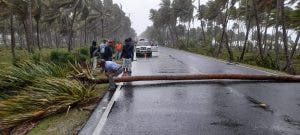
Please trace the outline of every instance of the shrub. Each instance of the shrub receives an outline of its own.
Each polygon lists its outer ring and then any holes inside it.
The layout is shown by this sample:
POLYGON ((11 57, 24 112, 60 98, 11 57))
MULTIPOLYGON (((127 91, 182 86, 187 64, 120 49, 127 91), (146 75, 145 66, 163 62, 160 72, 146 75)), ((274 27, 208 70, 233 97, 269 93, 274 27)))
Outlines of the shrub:
POLYGON ((37 63, 41 61, 41 54, 40 53, 36 53, 31 56, 31 60, 35 63, 37 63))
POLYGON ((83 48, 79 50, 77 54, 76 52, 74 55, 76 57, 76 61, 80 63, 84 63, 85 62, 90 58, 89 53, 89 49, 87 48, 83 48))
POLYGON ((69 62, 74 63, 75 59, 74 61, 74 58, 71 53, 64 51, 58 50, 54 50, 56 51, 52 51, 50 54, 50 60, 55 63, 60 64, 67 64, 69 62))
POLYGON ((89 48, 83 48, 81 49, 80 50, 80 54, 82 54, 86 56, 89 56, 89 48))

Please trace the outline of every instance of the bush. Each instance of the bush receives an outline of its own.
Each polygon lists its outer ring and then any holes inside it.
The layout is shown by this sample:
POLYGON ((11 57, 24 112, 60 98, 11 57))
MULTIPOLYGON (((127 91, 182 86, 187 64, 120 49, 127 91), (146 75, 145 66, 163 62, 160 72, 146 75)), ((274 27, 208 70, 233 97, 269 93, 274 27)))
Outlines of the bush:
POLYGON ((89 56, 89 49, 87 48, 84 48, 80 49, 80 54, 82 54, 86 56, 89 56))
POLYGON ((41 54, 40 53, 36 53, 31 56, 31 60, 35 63, 37 63, 41 61, 41 54))
POLYGON ((260 58, 258 56, 256 61, 258 66, 264 67, 266 68, 273 69, 275 70, 280 68, 278 67, 277 66, 277 65, 275 61, 275 57, 274 59, 271 55, 267 54, 267 56, 265 56, 263 60, 260 58))
POLYGON ((67 64, 69 62, 74 63, 75 61, 75 60, 71 53, 65 51, 61 51, 55 50, 56 51, 52 51, 50 54, 50 61, 51 61, 57 64, 67 64))
POLYGON ((79 50, 79 54, 74 54, 75 57, 76 55, 76 61, 80 63, 86 62, 89 58, 90 57, 89 54, 89 49, 87 48, 83 48, 79 50))

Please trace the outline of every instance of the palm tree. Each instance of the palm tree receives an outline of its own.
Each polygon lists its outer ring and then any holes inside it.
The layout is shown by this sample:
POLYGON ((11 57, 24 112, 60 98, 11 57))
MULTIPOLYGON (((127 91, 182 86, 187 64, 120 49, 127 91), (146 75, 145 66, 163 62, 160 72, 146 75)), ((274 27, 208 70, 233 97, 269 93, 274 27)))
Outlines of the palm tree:
POLYGON ((197 2, 199 3, 198 8, 198 13, 197 17, 198 15, 198 20, 200 20, 201 29, 204 43, 206 42, 206 38, 204 28, 204 23, 203 18, 204 20, 204 15, 206 11, 207 10, 205 5, 200 5, 200 0, 197 2))
POLYGON ((1 16, 7 18, 9 15, 10 25, 11 41, 11 49, 13 61, 17 60, 16 59, 15 46, 15 38, 14 23, 14 15, 13 8, 11 8, 8 4, 2 1, 0 3, 1 10, 2 8, 1 12, 1 16))

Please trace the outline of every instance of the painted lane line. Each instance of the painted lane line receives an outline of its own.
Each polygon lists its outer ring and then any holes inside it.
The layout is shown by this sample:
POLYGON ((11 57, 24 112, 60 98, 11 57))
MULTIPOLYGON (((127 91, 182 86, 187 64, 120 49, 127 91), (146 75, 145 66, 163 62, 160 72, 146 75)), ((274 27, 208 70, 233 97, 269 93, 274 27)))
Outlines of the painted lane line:
POLYGON ((120 85, 119 85, 110 101, 107 106, 106 109, 102 115, 100 120, 95 129, 92 135, 100 135, 101 132, 110 113, 113 106, 115 102, 115 100, 116 102, 121 92, 121 88, 123 87, 123 83, 120 85))
MULTIPOLYGON (((105 110, 100 119, 100 120, 97 125, 92 134, 93 135, 100 135, 102 130, 113 107, 115 103, 119 97, 121 92, 121 88, 123 87, 124 83, 122 82, 117 84, 119 85, 118 86, 114 93, 114 94, 108 104, 106 108, 105 109, 105 110)), ((118 76, 119 77, 123 76, 123 73, 118 76)))

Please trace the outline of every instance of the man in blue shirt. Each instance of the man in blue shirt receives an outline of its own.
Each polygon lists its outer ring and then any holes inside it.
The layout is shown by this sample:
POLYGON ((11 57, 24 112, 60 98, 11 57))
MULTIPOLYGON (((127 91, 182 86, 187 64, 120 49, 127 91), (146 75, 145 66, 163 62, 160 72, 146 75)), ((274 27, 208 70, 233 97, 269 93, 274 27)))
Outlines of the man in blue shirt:
POLYGON ((100 65, 102 69, 102 71, 105 71, 105 73, 109 80, 109 90, 114 90, 116 89, 116 85, 113 78, 116 77, 121 74, 124 70, 121 65, 118 64, 112 61, 109 61, 101 60, 100 65))

